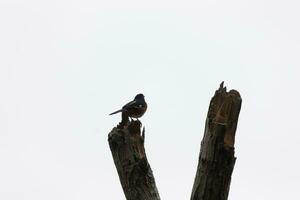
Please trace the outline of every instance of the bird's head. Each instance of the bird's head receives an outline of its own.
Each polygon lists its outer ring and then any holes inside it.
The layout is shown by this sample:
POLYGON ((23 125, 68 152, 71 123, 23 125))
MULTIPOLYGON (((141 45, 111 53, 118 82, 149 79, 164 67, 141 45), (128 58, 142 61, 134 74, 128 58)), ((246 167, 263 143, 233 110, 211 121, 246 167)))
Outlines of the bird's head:
POLYGON ((144 100, 144 95, 140 93, 141 94, 137 94, 134 99, 135 100, 144 100))

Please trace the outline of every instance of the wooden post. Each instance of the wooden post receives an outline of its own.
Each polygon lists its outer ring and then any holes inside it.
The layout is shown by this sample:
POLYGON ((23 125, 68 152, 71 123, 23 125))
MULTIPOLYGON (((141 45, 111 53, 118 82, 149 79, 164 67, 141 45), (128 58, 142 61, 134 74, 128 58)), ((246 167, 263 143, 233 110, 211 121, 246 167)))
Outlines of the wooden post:
POLYGON ((235 162, 234 150, 235 132, 237 127, 238 119, 242 101, 240 95, 236 90, 226 91, 226 87, 223 87, 223 81, 218 89, 215 93, 211 100, 206 120, 204 135, 201 143, 201 147, 196 175, 192 191, 191 200, 227 200, 230 185, 231 177, 235 162))
POLYGON ((129 122, 126 117, 122 116, 122 121, 117 127, 113 128, 108 137, 109 144, 122 187, 127 200, 160 200, 159 194, 156 186, 153 174, 147 159, 144 147, 145 134, 145 130, 144 128, 141 135, 141 123, 138 121, 133 121, 129 122))

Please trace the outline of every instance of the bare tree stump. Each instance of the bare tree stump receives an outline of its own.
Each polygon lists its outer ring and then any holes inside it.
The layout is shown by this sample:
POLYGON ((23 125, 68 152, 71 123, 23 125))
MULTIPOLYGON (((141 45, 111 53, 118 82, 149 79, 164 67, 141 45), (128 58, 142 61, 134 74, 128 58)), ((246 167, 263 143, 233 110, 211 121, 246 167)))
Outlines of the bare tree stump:
POLYGON ((204 134, 201 144, 201 147, 196 175, 192 191, 191 200, 227 200, 230 185, 231 177, 235 162, 234 150, 235 132, 237 127, 238 119, 242 101, 239 94, 236 90, 232 90, 226 93, 226 86, 224 89, 222 81, 219 89, 215 93, 215 94, 211 100, 207 116, 204 134))
POLYGON ((156 186, 153 174, 147 159, 144 147, 145 131, 144 128, 141 135, 141 123, 138 121, 134 121, 128 122, 127 117, 122 116, 122 121, 117 127, 113 128, 108 137, 109 144, 122 187, 127 200, 160 200, 159 194, 156 186))
MULTIPOLYGON (((197 171, 192 191, 191 200, 227 200, 233 168, 235 163, 234 148, 235 133, 242 101, 238 92, 234 90, 227 92, 222 82, 219 89, 215 93, 214 97, 211 100, 207 116, 205 127, 204 136, 202 140, 197 171)), ((146 157, 144 146, 145 130, 141 131, 141 123, 138 121, 129 121, 126 114, 122 112, 122 120, 118 126, 112 129, 108 138, 109 144, 122 187, 127 200, 160 200, 159 194, 157 189, 152 171, 146 157)))

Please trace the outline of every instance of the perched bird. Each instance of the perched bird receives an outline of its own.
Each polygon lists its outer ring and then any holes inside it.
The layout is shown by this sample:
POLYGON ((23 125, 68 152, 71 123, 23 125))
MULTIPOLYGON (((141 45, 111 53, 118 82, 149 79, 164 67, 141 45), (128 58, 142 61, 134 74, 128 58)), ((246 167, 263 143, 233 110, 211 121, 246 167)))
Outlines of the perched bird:
POLYGON ((135 100, 131 101, 122 107, 122 109, 121 109, 109 114, 110 115, 112 115, 121 112, 127 116, 131 118, 138 118, 142 117, 145 112, 146 112, 147 108, 147 103, 145 102, 144 95, 142 94, 137 94, 134 99, 135 100))

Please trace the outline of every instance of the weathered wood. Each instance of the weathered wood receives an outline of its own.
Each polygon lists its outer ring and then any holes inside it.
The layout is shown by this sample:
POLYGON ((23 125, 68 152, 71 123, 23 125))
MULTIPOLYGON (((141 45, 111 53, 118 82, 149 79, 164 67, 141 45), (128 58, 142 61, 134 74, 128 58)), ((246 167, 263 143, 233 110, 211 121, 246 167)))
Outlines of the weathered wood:
POLYGON ((144 147, 145 131, 144 128, 141 135, 141 123, 138 121, 133 121, 129 122, 126 116, 122 116, 122 121, 117 127, 113 128, 108 137, 109 144, 122 187, 127 200, 160 200, 159 194, 156 186, 153 174, 147 159, 144 147))
POLYGON ((232 90, 226 93, 226 86, 224 89, 222 81, 219 89, 215 93, 215 94, 211 100, 207 116, 204 134, 201 144, 201 147, 196 175, 192 191, 191 200, 227 200, 230 185, 231 177, 235 162, 234 149, 235 134, 242 101, 239 93, 235 90, 232 90))

